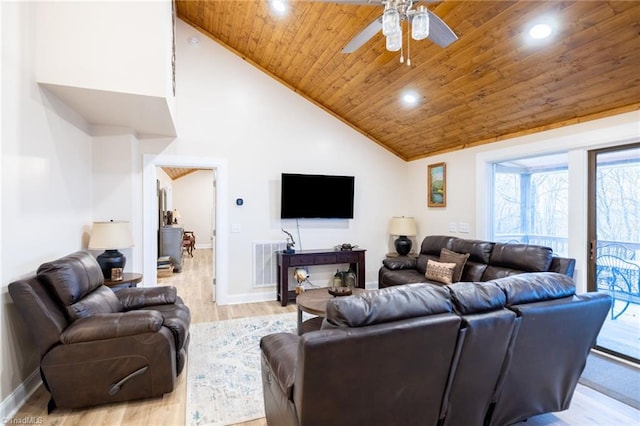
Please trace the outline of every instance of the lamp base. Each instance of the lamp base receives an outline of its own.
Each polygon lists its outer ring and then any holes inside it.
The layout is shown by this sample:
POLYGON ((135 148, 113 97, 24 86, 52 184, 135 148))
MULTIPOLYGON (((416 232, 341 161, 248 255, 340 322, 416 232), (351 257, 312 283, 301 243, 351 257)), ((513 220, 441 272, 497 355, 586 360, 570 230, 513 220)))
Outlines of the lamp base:
POLYGON ((395 241, 395 246, 396 250, 399 255, 405 256, 410 252, 412 245, 412 243, 410 239, 406 236, 399 236, 395 241))
POLYGON ((124 268, 126 261, 126 257, 122 253, 117 250, 106 250, 105 252, 97 256, 97 261, 101 268, 104 278, 110 280, 113 267, 114 268, 124 268))

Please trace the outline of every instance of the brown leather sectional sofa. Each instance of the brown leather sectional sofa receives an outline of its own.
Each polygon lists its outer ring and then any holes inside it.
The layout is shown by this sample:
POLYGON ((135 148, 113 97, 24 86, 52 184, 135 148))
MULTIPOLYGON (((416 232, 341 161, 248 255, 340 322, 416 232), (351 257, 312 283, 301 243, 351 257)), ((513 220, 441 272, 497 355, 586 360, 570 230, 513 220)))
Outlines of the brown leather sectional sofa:
POLYGON ((43 382, 50 394, 49 411, 56 407, 75 408, 161 395, 173 391, 177 377, 185 365, 189 340, 190 310, 177 295, 175 287, 127 288, 114 292, 104 285, 103 274, 96 260, 87 252, 77 252, 40 266, 35 277, 17 281, 9 284, 9 292, 40 353, 40 371, 43 382))
POLYGON ((427 282, 438 284, 438 282, 427 279, 425 275, 428 260, 439 260, 443 248, 461 254, 470 254, 465 264, 459 281, 482 282, 506 276, 527 272, 557 272, 573 277, 575 265, 575 259, 554 256, 552 249, 547 247, 533 245, 508 243, 500 243, 478 240, 465 239, 449 236, 434 235, 425 237, 422 243, 419 255, 415 258, 405 256, 385 259, 379 271, 379 288, 410 283, 427 282))
POLYGON ((610 296, 602 293, 575 294, 574 282, 567 275, 545 272, 520 274, 484 282, 460 282, 443 286, 426 283, 404 285, 366 292, 361 296, 340 297, 329 300, 323 329, 299 336, 288 333, 272 334, 261 339, 262 379, 268 425, 368 426, 411 425, 509 425, 541 413, 567 410, 589 353, 610 307, 610 296))

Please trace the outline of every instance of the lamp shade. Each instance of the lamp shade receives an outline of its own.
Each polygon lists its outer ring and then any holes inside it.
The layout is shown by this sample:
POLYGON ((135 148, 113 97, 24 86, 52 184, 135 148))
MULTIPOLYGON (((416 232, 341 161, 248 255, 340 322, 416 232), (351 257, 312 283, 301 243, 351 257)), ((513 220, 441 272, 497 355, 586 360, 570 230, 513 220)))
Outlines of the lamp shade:
POLYGON ((393 217, 390 222, 389 231, 390 235, 405 236, 416 236, 417 232, 415 221, 413 217, 406 217, 393 217))
POLYGON ((92 250, 106 250, 96 258, 99 265, 105 278, 111 280, 122 279, 121 271, 123 270, 126 264, 126 257, 117 250, 135 246, 129 222, 111 222, 94 222, 88 248, 92 250))
POLYGON ((130 223, 122 221, 111 221, 109 222, 94 222, 88 247, 91 250, 109 250, 129 248, 134 246, 130 223))

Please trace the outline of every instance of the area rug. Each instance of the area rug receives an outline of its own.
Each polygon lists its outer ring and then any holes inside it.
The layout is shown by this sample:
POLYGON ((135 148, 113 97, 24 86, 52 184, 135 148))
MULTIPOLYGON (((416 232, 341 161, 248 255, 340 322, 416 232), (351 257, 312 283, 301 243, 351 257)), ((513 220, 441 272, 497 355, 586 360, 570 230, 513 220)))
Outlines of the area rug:
POLYGON ((247 421, 265 416, 261 380, 259 343, 262 336, 283 331, 296 333, 297 325, 296 313, 282 314, 203 323, 191 324, 188 365, 186 425, 228 425, 247 421))
POLYGON ((635 408, 640 410, 640 368, 634 367, 593 351, 588 355, 586 367, 578 381, 584 385, 635 408))

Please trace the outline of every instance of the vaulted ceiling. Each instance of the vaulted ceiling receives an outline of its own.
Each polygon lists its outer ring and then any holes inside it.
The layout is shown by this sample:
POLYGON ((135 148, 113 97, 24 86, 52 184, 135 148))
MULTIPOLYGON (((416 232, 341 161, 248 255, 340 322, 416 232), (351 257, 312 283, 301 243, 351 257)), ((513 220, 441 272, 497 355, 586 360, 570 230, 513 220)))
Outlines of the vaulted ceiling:
POLYGON ((374 0, 370 6, 326 1, 289 1, 287 14, 279 17, 265 0, 176 0, 177 16, 274 78, 403 159, 410 160, 634 110, 640 109, 640 1, 448 1, 422 3, 451 27, 459 39, 444 49, 430 40, 410 41, 410 54, 405 44, 404 57, 410 55, 411 67, 400 63, 400 52, 386 52, 384 38, 380 32, 352 54, 340 53, 345 45, 383 12, 380 1, 374 0), (524 36, 530 26, 542 18, 549 18, 555 27, 552 36, 545 41, 531 42, 524 36), (408 108, 400 101, 404 90, 411 90, 418 95, 418 105, 408 108))

